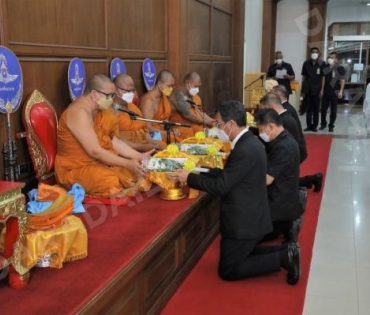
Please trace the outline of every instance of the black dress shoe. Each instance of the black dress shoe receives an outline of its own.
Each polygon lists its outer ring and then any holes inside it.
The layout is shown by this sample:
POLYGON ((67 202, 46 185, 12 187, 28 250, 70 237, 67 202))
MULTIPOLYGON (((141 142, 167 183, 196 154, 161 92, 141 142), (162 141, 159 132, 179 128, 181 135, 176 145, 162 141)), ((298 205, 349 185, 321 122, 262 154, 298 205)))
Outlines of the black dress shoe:
POLYGON ((288 271, 286 279, 287 283, 291 285, 295 285, 299 280, 301 274, 300 257, 300 249, 298 244, 296 243, 287 243, 283 248, 281 254, 281 266, 288 271))
POLYGON ((322 173, 316 173, 318 174, 314 175, 315 176, 313 180, 314 189, 312 190, 315 192, 320 192, 322 187, 323 175, 322 173))
POLYGON ((333 127, 329 127, 329 132, 333 132, 334 130, 334 128, 333 127))
MULTIPOLYGON (((326 127, 326 125, 321 125, 319 129, 320 130, 324 130, 326 127)), ((329 129, 330 129, 330 128, 329 127, 329 129)))
POLYGON ((287 235, 286 241, 291 242, 295 242, 295 244, 298 240, 298 236, 302 226, 302 216, 297 219, 293 221, 292 222, 291 227, 287 235))
POLYGON ((312 130, 311 127, 307 127, 302 131, 311 131, 312 130))
POLYGON ((318 132, 318 129, 315 127, 314 126, 311 130, 314 132, 318 132))

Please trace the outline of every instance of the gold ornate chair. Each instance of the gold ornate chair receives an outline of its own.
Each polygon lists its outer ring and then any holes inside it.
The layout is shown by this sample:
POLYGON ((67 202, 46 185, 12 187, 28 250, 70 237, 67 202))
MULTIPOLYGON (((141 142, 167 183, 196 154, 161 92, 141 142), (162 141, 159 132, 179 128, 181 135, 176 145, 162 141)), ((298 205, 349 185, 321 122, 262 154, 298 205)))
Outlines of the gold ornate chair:
POLYGON ((0 233, 5 227, 5 233, 1 233, 4 238, 2 243, 3 247, 0 256, 0 271, 3 275, 8 267, 9 284, 12 288, 19 289, 27 285, 29 278, 29 271, 21 264, 22 256, 22 248, 28 224, 28 217, 25 211, 25 198, 20 189, 25 185, 23 183, 19 183, 0 181, 0 233))
POLYGON ((27 140, 30 154, 36 174, 39 181, 51 185, 56 184, 56 179, 54 171, 55 159, 57 148, 57 132, 58 122, 56 113, 52 105, 38 90, 34 90, 27 98, 23 106, 23 121, 26 131, 25 135, 27 140))

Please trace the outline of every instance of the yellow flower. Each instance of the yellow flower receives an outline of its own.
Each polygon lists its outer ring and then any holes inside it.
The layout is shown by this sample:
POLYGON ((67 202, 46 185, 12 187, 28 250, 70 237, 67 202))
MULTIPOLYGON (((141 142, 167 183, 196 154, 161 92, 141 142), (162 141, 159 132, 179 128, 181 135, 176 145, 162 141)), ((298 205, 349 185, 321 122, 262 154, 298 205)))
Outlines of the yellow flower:
POLYGON ((214 145, 210 145, 206 150, 207 155, 213 156, 218 152, 218 148, 214 145))
POLYGON ((196 166, 196 165, 194 161, 190 159, 186 159, 183 165, 183 169, 188 171, 192 171, 196 166))
POLYGON ((206 137, 205 133, 201 131, 199 131, 195 133, 195 136, 196 140, 204 140, 206 137))
POLYGON ((175 155, 179 153, 179 147, 175 144, 169 144, 168 146, 167 144, 166 151, 171 155, 175 155))

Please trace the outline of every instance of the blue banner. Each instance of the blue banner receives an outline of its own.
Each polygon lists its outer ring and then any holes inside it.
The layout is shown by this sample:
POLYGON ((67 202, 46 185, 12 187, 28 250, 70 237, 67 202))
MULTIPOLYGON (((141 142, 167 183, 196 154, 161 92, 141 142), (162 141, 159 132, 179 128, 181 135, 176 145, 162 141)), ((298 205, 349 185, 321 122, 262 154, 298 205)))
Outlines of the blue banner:
POLYGON ((74 101, 77 97, 81 96, 84 92, 86 84, 86 80, 85 69, 84 65, 81 59, 77 58, 73 58, 70 62, 68 72, 68 81, 70 96, 72 101, 74 101))
POLYGON ((114 58, 111 63, 110 68, 110 76, 112 80, 119 74, 125 74, 127 73, 125 64, 124 63, 120 58, 114 58))
POLYGON ((23 91, 23 81, 22 72, 19 61, 13 52, 9 49, 3 46, 0 46, 0 112, 5 113, 12 113, 16 111, 19 107, 22 99, 23 91))
POLYGON ((154 87, 156 79, 156 69, 154 64, 152 60, 148 58, 146 58, 143 62, 142 69, 143 77, 146 88, 148 91, 152 89, 154 87))

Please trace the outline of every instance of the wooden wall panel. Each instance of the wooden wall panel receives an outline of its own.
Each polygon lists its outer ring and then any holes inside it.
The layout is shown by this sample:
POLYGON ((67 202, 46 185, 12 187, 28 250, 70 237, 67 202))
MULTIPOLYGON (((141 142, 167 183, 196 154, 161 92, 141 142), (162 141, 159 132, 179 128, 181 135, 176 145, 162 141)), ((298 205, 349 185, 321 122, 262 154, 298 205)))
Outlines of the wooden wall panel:
POLYGON ((208 62, 191 62, 189 66, 189 72, 195 71, 201 76, 202 80, 202 84, 199 94, 202 99, 202 103, 204 111, 208 113, 214 108, 213 103, 213 83, 212 85, 213 79, 213 67, 212 63, 208 62))
MULTIPOLYGON (((244 0, 61 0, 0 0, 0 43, 10 48, 20 58, 24 79, 24 100, 33 89, 38 89, 50 100, 59 116, 70 102, 67 83, 67 72, 69 61, 74 57, 79 57, 84 61, 87 77, 95 73, 109 73, 109 66, 112 59, 118 57, 124 61, 129 74, 133 77, 140 98, 146 91, 142 79, 141 67, 143 59, 149 57, 155 62, 157 73, 163 69, 169 69, 174 75, 177 83, 181 83, 185 74, 193 70, 200 73, 203 83, 200 94, 207 111, 211 110, 223 98, 232 97, 241 100, 243 76, 241 64, 243 60, 244 0)), ((18 164, 30 161, 25 140, 20 138, 17 142, 18 148, 18 164)), ((23 130, 20 111, 12 115, 13 137, 23 130)), ((0 114, 0 142, 1 148, 5 140, 4 127, 7 116, 0 114)), ((3 156, 0 152, 0 178, 3 179, 3 156)))
POLYGON ((147 51, 166 51, 167 28, 166 7, 166 0, 157 0, 153 1, 141 0, 109 0, 109 26, 110 47, 114 49, 140 50, 147 51))
POLYGON ((210 54, 211 50, 211 43, 210 39, 211 33, 210 25, 211 14, 211 10, 210 6, 200 2, 196 1, 189 1, 189 54, 210 54))
POLYGON ((213 41, 213 54, 216 55, 227 56, 231 56, 232 52, 232 44, 233 40, 232 33, 232 16, 217 9, 214 9, 214 13, 213 34, 214 34, 213 41))
POLYGON ((212 4, 220 9, 224 10, 230 13, 233 11, 233 4, 235 4, 231 1, 225 0, 213 0, 212 4))
POLYGON ((232 69, 233 66, 231 62, 224 63, 220 62, 214 64, 214 79, 213 94, 214 100, 213 98, 213 103, 217 106, 223 101, 232 99, 233 97, 232 90, 232 86, 233 82, 232 75, 233 70, 232 69))
POLYGON ((28 43, 33 44, 83 47, 106 48, 105 25, 105 6, 103 1, 79 0, 57 0, 53 1, 47 0, 7 0, 7 13, 9 21, 8 29, 9 39, 10 43, 28 43))

